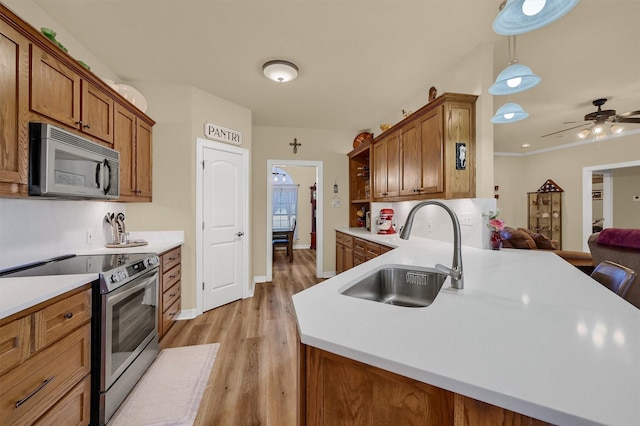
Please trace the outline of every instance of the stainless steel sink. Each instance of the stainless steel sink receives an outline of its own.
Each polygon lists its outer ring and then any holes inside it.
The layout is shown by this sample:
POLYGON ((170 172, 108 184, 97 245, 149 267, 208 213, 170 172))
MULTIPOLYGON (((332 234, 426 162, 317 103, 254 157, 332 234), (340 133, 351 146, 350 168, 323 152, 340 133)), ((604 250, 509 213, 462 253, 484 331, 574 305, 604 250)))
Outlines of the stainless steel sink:
POLYGON ((341 294, 362 299, 388 304, 407 307, 425 307, 430 305, 435 299, 448 275, 439 272, 434 269, 391 266, 378 269, 341 291, 341 294))

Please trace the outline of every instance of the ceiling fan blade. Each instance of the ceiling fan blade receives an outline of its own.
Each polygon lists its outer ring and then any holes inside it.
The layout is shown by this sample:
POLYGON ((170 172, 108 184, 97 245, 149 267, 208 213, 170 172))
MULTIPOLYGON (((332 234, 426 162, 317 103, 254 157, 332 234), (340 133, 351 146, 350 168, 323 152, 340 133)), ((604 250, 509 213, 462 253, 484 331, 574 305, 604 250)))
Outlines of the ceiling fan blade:
POLYGON ((564 121, 563 124, 568 124, 583 123, 587 124, 590 120, 579 120, 577 121, 564 121))
POLYGON ((589 123, 585 123, 587 124, 583 124, 565 129, 544 135, 541 136, 542 138, 557 134, 571 130, 586 126, 587 125, 589 125, 589 123))
POLYGON ((636 115, 640 115, 640 110, 636 110, 638 111, 632 111, 619 114, 616 115, 619 117, 628 117, 636 115))
POLYGON ((629 123, 640 124, 640 118, 619 118, 615 120, 615 122, 620 123, 629 123))

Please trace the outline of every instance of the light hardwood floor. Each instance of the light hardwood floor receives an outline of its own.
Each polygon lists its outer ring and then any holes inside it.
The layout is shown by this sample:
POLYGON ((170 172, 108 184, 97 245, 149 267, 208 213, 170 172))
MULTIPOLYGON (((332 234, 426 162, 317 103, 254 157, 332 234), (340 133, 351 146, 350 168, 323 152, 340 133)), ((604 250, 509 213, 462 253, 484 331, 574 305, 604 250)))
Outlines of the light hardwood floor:
POLYGON ((315 278, 315 250, 295 250, 294 263, 289 263, 285 253, 278 251, 273 266, 273 282, 256 284, 253 297, 231 303, 207 312, 192 320, 177 322, 160 343, 163 348, 219 342, 221 345, 196 420, 195 425, 240 425, 291 426, 296 425, 296 385, 297 335, 295 314, 292 302, 292 295, 321 281, 315 278))

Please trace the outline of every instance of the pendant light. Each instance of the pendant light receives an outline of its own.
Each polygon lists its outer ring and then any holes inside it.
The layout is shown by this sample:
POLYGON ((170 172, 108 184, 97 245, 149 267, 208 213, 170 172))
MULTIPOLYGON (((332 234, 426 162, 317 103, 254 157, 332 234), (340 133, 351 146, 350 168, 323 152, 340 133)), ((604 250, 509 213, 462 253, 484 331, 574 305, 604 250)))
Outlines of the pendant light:
POLYGON ((508 102, 498 109, 495 115, 491 118, 491 122, 498 124, 503 124, 515 122, 522 120, 528 117, 529 115, 520 105, 512 102, 508 102))
POLYGON ((509 36, 509 66, 500 73, 496 79, 495 83, 489 88, 488 92, 493 95, 509 95, 527 90, 535 86, 540 83, 541 77, 533 73, 531 69, 525 65, 519 64, 516 58, 516 36, 509 36))
POLYGON ((579 0, 506 0, 499 13, 496 17, 493 23, 493 29, 497 34, 506 35, 514 35, 526 33, 543 27, 559 19, 570 11, 578 4, 579 0))

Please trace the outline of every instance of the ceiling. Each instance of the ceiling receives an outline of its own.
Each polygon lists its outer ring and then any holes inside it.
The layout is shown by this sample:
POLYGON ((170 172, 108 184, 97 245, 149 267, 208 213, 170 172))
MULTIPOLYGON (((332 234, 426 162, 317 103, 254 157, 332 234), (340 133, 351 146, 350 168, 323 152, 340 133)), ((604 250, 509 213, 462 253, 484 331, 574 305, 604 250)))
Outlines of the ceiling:
MULTIPOLYGON (((381 121, 418 93, 427 94, 431 82, 479 46, 486 43, 495 45, 493 79, 508 63, 507 37, 493 33, 491 26, 501 0, 336 0, 254 1, 172 0, 33 0, 124 81, 143 81, 193 86, 252 110, 254 125, 359 130, 381 121), (260 71, 263 63, 276 58, 295 62, 301 70, 296 81, 280 84, 267 80, 260 71)), ((577 141, 575 131, 541 139, 542 135, 570 127, 562 122, 574 121, 595 110, 590 101, 604 96, 610 99, 605 108, 623 112, 640 109, 640 38, 636 32, 640 17, 640 0, 582 0, 569 14, 549 26, 517 37, 517 59, 543 78, 540 86, 510 97, 531 114, 522 122, 494 126, 494 151, 525 152, 577 141), (526 142, 531 148, 520 148, 526 142)), ((495 97, 494 110, 506 101, 507 97, 495 97)))

